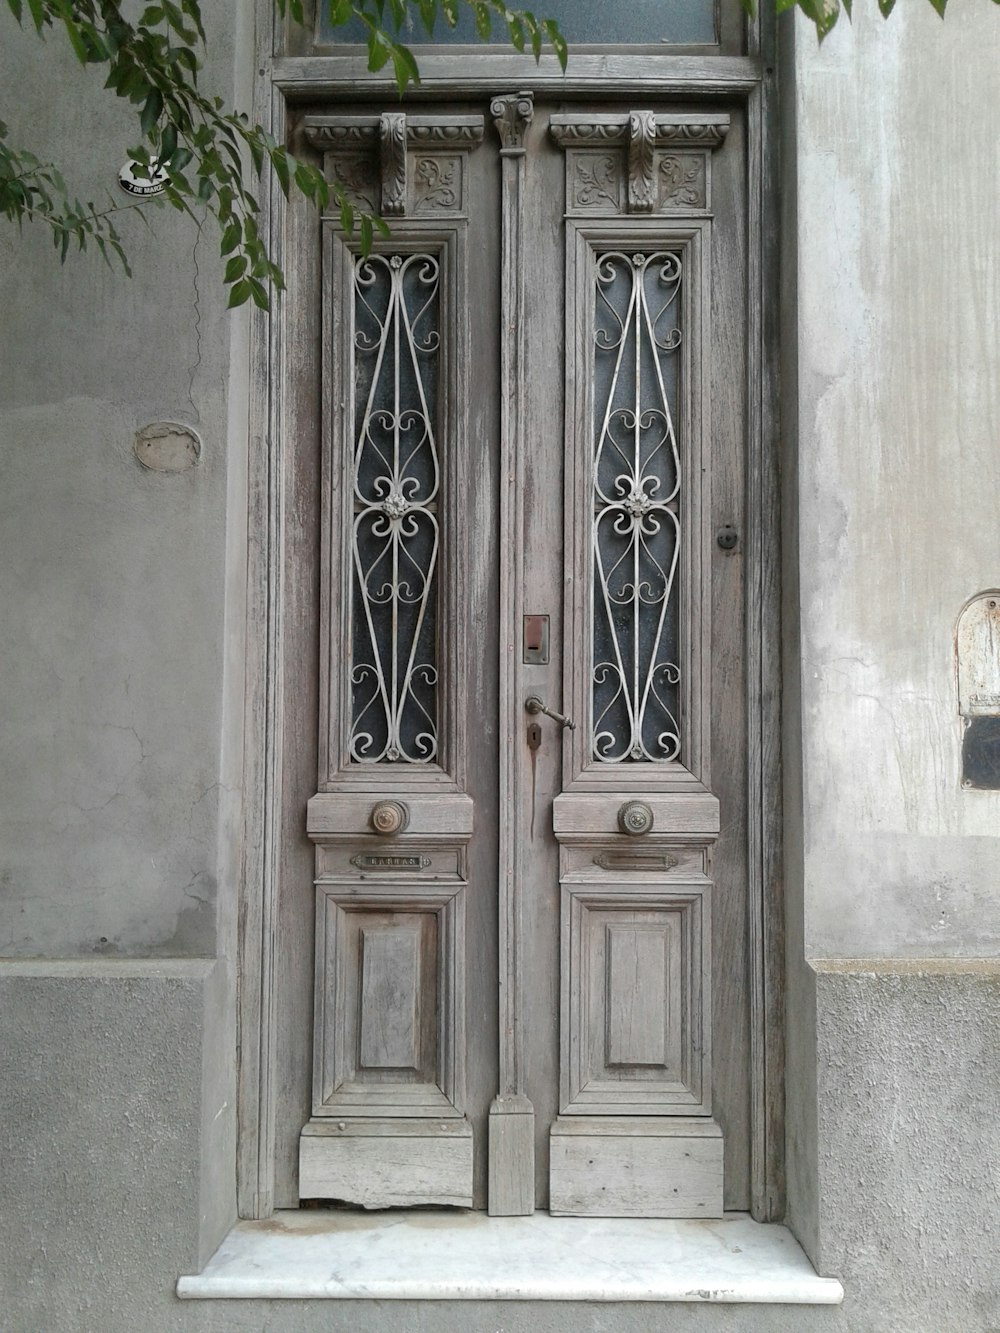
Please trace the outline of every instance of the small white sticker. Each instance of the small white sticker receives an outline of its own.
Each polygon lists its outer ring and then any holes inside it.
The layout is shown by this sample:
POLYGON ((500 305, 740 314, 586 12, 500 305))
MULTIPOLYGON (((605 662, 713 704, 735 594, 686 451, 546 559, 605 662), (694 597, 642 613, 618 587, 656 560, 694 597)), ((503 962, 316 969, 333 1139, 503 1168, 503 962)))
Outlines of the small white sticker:
POLYGON ((136 161, 130 160, 121 169, 118 177, 120 188, 134 196, 151 197, 163 194, 168 177, 166 170, 158 165, 150 164, 148 176, 141 174, 145 169, 136 161))

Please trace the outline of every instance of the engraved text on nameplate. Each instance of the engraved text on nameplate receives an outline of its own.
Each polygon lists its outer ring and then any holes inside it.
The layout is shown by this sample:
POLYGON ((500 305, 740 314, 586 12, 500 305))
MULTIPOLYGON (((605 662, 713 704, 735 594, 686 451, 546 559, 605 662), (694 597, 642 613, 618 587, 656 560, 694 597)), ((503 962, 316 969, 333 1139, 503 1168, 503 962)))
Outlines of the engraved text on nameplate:
POLYGON ((384 855, 363 855, 359 854, 351 858, 351 863, 360 869, 425 869, 431 864, 430 859, 424 856, 384 855))

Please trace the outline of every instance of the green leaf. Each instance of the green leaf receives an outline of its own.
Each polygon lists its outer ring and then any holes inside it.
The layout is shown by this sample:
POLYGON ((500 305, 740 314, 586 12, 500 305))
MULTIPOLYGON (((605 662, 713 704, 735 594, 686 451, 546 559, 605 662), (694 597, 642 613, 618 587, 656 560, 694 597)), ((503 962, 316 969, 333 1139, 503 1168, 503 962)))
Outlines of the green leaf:
POLYGON ((63 22, 73 50, 81 64, 88 64, 88 51, 82 37, 80 27, 71 15, 63 14, 63 22))
POLYGON ((411 82, 415 85, 419 85, 420 77, 417 63, 411 51, 406 46, 395 44, 392 49, 392 58, 396 82, 401 94, 411 82))
MULTIPOLYGON (((175 159, 177 151, 177 133, 176 126, 172 123, 168 122, 163 129, 160 141, 159 159, 164 162, 175 159)), ((176 163, 179 169, 186 163, 176 163)))
POLYGON ((284 149, 279 149, 271 155, 271 161, 278 179, 283 195, 287 199, 289 195, 290 176, 287 155, 284 149))
POLYGON ((488 41, 492 31, 491 15, 488 6, 480 0, 468 0, 474 12, 478 38, 483 41, 488 41))
POLYGON ((353 16, 355 10, 349 0, 330 0, 328 8, 329 22, 335 26, 341 26, 349 22, 353 16))
POLYGON ((382 69, 390 59, 391 51, 383 37, 373 32, 368 37, 368 69, 372 72, 376 72, 382 69))
POLYGON ((359 236, 360 249, 363 256, 367 256, 371 250, 373 238, 373 224, 371 216, 367 214, 363 214, 360 219, 359 236))
MULTIPOLYGON (((567 43, 557 23, 552 20, 547 19, 542 22, 542 27, 550 42, 556 55, 562 70, 566 71, 568 56, 568 48, 567 43)), ((746 0, 749 4, 753 5, 753 0, 746 0)))
POLYGON ((941 18, 943 19, 945 15, 947 0, 930 0, 931 5, 941 18))
POLYGON ((267 293, 265 288, 261 282, 254 278, 249 279, 250 293, 255 305, 266 311, 270 309, 270 305, 267 293))
POLYGON ((227 284, 233 283, 243 276, 247 265, 247 260, 246 256, 241 254, 233 256, 228 260, 224 273, 224 282, 227 284))
POLYGON ((251 296, 250 280, 244 279, 235 284, 231 289, 228 304, 228 308, 235 308, 245 303, 251 296))
POLYGON ((239 220, 233 220, 224 230, 221 241, 221 254, 224 256, 231 253, 240 242, 242 235, 242 229, 239 220))

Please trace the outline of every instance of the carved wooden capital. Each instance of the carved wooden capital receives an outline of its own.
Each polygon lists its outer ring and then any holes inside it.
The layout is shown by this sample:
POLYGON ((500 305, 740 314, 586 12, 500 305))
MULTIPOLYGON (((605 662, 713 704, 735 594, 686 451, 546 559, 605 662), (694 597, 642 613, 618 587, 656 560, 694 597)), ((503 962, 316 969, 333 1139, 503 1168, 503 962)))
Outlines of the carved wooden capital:
POLYGON ((492 100, 490 111, 502 143, 501 152, 505 154, 524 153, 524 133, 533 118, 533 95, 530 91, 513 95, 496 97, 492 100))

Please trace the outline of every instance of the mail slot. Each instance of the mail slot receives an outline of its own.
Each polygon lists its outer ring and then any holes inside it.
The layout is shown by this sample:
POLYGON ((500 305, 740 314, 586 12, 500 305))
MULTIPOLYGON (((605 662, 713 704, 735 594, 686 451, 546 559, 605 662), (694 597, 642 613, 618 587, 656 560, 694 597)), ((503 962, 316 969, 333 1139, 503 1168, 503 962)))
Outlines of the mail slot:
POLYGON ((527 664, 549 664, 549 625, 550 619, 548 615, 531 614, 523 616, 523 661, 527 664))

